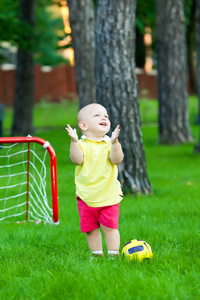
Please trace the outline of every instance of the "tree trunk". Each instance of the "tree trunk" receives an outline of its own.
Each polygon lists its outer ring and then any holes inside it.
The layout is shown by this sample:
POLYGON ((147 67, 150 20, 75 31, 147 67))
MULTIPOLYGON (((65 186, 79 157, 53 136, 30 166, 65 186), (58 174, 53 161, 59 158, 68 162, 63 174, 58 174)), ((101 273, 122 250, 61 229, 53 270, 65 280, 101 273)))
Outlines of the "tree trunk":
POLYGON ((68 0, 70 24, 72 32, 72 45, 74 50, 75 56, 75 71, 76 75, 77 87, 79 99, 79 107, 81 108, 89 103, 96 102, 96 91, 95 87, 94 66, 94 8, 92 0, 68 0))
POLYGON ((199 108, 199 117, 200 115, 200 1, 196 0, 196 43, 197 61, 197 74, 198 82, 197 88, 199 104, 198 110, 199 108))
MULTIPOLYGON (((197 83, 198 101, 198 115, 200 119, 200 1, 198 0, 196 0, 196 42, 197 60, 197 83)), ((199 133, 199 140, 197 144, 194 149, 196 153, 197 152, 200 152, 200 131, 199 133)))
POLYGON ((112 126, 112 131, 119 123, 121 130, 119 138, 124 152, 124 160, 119 167, 119 178, 125 190, 127 186, 134 194, 140 193, 149 194, 151 191, 151 186, 148 179, 146 168, 146 161, 142 138, 138 96, 138 88, 135 70, 135 11, 136 1, 132 0, 121 1, 113 0, 109 1, 103 0, 99 0, 97 6, 96 35, 95 33, 96 45, 96 50, 95 69, 97 93, 97 102, 101 104, 107 108, 110 118, 112 126))
POLYGON ((193 94, 196 94, 197 92, 197 84, 196 67, 194 62, 195 44, 195 17, 196 5, 195 1, 192 1, 191 7, 190 18, 189 24, 187 28, 187 53, 188 65, 189 81, 190 87, 193 94))
POLYGON ((177 144, 187 142, 193 140, 190 130, 188 118, 188 109, 187 104, 188 96, 187 89, 188 85, 187 76, 186 51, 185 28, 183 4, 183 0, 157 0, 157 45, 158 67, 158 87, 159 109, 159 134, 160 142, 163 143, 177 144))
MULTIPOLYGON (((12 129, 12 135, 15 136, 20 135, 24 136, 29 134, 33 134, 32 116, 34 99, 34 65, 33 54, 31 50, 23 49, 20 44, 17 55, 16 85, 15 92, 14 113, 14 117, 12 129)), ((25 22, 33 28, 35 24, 35 8, 36 0, 20 0, 20 4, 21 20, 25 22)), ((34 38, 30 35, 30 41, 34 38)))

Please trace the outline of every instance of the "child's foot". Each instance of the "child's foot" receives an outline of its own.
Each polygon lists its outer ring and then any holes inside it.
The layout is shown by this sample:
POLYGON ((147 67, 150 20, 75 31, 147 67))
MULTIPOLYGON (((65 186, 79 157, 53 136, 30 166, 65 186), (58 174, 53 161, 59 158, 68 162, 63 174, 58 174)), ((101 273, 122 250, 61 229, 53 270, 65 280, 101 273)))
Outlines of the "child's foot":
POLYGON ((90 259, 99 258, 103 257, 103 251, 92 251, 92 255, 91 255, 90 259))
POLYGON ((108 250, 108 258, 110 259, 114 259, 119 257, 119 251, 108 250))

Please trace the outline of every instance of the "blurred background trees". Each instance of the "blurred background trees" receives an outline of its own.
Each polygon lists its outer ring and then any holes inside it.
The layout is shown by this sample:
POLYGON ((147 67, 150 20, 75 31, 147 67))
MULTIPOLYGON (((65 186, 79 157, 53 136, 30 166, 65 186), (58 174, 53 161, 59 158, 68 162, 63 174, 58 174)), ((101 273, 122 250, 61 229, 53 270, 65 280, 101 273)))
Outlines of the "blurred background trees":
MULTIPOLYGON (((55 10, 54 1, 52 0, 35 0, 35 27, 33 32, 34 38, 34 43, 32 43, 32 51, 34 55, 34 61, 43 65, 53 66, 62 63, 66 63, 66 59, 60 54, 59 49, 62 49, 59 45, 59 41, 64 39, 67 35, 64 31, 63 20, 60 11, 55 10)), ((25 47, 29 48, 30 38, 29 34, 31 30, 31 26, 24 20, 20 20, 20 1, 10 0, 0 0, 1 9, 0 18, 0 62, 2 63, 7 61, 8 59, 14 61, 10 56, 19 45, 25 47)), ((25 5, 28 4, 26 0, 25 5)))
POLYGON ((36 0, 32 0, 28 1, 24 0, 20 0, 20 13, 19 20, 26 26, 26 30, 20 32, 18 36, 17 66, 16 71, 16 82, 15 93, 14 110, 14 114, 12 132, 12 136, 19 135, 26 135, 30 134, 33 135, 32 116, 34 100, 34 62, 33 53, 32 49, 34 48, 34 39, 35 15, 35 8, 36 0))
MULTIPOLYGON (((18 60, 13 56, 13 61, 17 63, 15 104, 12 135, 23 135, 33 132, 32 120, 34 83, 33 78, 33 67, 35 63, 48 66, 52 66, 70 62, 61 53, 62 49, 73 47, 75 52, 75 64, 79 103, 80 107, 96 100, 108 107, 113 126, 120 121, 123 123, 122 127, 124 151, 130 154, 125 155, 133 158, 130 161, 125 162, 126 166, 121 177, 122 181, 131 176, 125 175, 129 173, 134 176, 129 182, 129 187, 138 180, 137 165, 147 180, 148 192, 151 188, 147 178, 145 157, 141 134, 141 130, 136 71, 138 67, 149 74, 158 72, 159 99, 159 137, 161 142, 174 144, 187 142, 192 139, 189 126, 187 106, 187 86, 189 81, 192 89, 195 93, 199 86, 199 70, 197 66, 200 51, 199 46, 199 4, 197 0, 174 1, 158 0, 117 1, 111 0, 108 5, 105 1, 79 0, 68 1, 70 13, 70 30, 66 29, 65 22, 69 23, 68 16, 62 17, 60 11, 67 6, 67 1, 51 0, 34 0, 28 1, 0 0, 1 9, 0 18, 0 61, 4 63, 11 53, 6 50, 13 47, 18 50, 18 60), (23 12, 32 2, 34 8, 30 14, 25 13, 23 18, 23 12), (126 131, 126 127, 131 129, 131 137, 126 131), (118 113, 123 107, 123 114, 118 113), (95 34, 96 36, 96 51, 95 48, 95 34), (132 145, 127 144, 130 139, 132 145), (138 145, 134 144, 136 138, 138 145), (131 172, 127 170, 132 167, 131 172), (97 25, 95 31, 95 21, 97 25)), ((138 185, 138 191, 143 191, 140 185, 138 185)), ((199 115, 197 111, 197 123, 199 115)))
POLYGON ((158 89, 159 111, 159 138, 161 143, 166 143, 177 144, 192 141, 192 136, 190 130, 188 115, 188 79, 186 53, 186 42, 185 31, 184 12, 183 1, 179 0, 175 1, 171 0, 156 0, 157 8, 157 33, 156 37, 158 73, 158 89))
MULTIPOLYGON (((196 32, 195 36, 196 40, 196 44, 197 68, 196 67, 197 71, 196 73, 197 75, 197 88, 198 102, 198 106, 197 123, 200 124, 200 1, 196 0, 195 2, 196 6, 195 18, 196 32)), ((197 145, 196 145, 194 150, 199 153, 200 151, 200 129, 199 131, 199 139, 197 145)))
POLYGON ((14 107, 14 111, 12 131, 12 135, 25 135, 34 133, 33 123, 32 119, 34 99, 33 93, 34 89, 34 64, 39 63, 49 65, 56 65, 66 61, 58 52, 58 43, 59 39, 64 37, 63 22, 61 17, 59 18, 52 17, 52 15, 48 9, 49 5, 53 5, 53 1, 37 0, 21 0, 17 2, 12 0, 1 0, 0 3, 1 7, 0 22, 0 31, 1 53, 0 58, 1 62, 6 61, 6 51, 8 41, 9 43, 9 48, 14 46, 17 50, 17 54, 12 58, 17 67, 16 72, 16 83, 14 107))

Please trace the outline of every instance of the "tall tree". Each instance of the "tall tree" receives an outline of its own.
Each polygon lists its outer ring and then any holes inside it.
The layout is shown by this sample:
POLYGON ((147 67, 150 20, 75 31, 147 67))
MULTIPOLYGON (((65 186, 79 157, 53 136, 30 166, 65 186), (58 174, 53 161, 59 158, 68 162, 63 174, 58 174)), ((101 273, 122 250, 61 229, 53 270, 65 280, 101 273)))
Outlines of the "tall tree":
POLYGON ((198 106, 199 111, 198 114, 200 118, 200 1, 196 0, 196 44, 197 62, 197 70, 198 86, 197 85, 198 89, 197 90, 198 94, 199 108, 198 106))
POLYGON ((75 56, 75 70, 80 108, 88 104, 96 101, 95 81, 94 76, 94 12, 94 7, 93 0, 68 0, 70 24, 72 31, 72 45, 74 50, 75 56))
POLYGON ((158 79, 159 116, 159 135, 161 143, 167 143, 176 144, 193 140, 190 130, 188 116, 188 111, 187 102, 188 98, 187 89, 187 75, 186 52, 185 29, 183 0, 156 0, 157 8, 157 41, 158 79))
POLYGON ((185 6, 185 10, 186 30, 187 50, 188 69, 189 81, 189 82, 192 92, 195 93, 197 92, 197 83, 196 68, 194 59, 195 47, 195 18, 196 4, 196 0, 186 0, 184 2, 185 6))
POLYGON ((151 191, 151 186, 147 174, 146 160, 141 131, 141 124, 139 108, 138 93, 137 89, 138 87, 135 69, 135 16, 136 0, 127 0, 123 1, 115 0, 99 0, 97 3, 97 13, 95 37, 96 45, 95 61, 97 96, 97 102, 105 106, 109 113, 112 125, 112 131, 119 123, 121 128, 120 139, 124 154, 124 162, 120 164, 119 171, 120 180, 123 186, 131 189, 132 193, 140 193, 149 194, 151 191))
POLYGON ((36 0, 20 0, 20 17, 21 21, 28 25, 25 32, 21 32, 21 41, 19 38, 19 46, 17 56, 16 84, 16 89, 14 107, 14 117, 12 129, 12 135, 22 135, 33 134, 32 117, 33 106, 34 98, 34 62, 33 53, 31 49, 33 45, 33 29, 35 25, 35 10, 36 0), (30 43, 25 43, 24 34, 27 34, 27 37, 30 43))
MULTIPOLYGON (((197 83, 198 101, 198 117, 200 117, 200 1, 198 0, 196 0, 196 43, 197 61, 197 83)), ((199 133, 199 140, 196 146, 195 145, 195 150, 196 152, 200 152, 200 131, 199 133)))

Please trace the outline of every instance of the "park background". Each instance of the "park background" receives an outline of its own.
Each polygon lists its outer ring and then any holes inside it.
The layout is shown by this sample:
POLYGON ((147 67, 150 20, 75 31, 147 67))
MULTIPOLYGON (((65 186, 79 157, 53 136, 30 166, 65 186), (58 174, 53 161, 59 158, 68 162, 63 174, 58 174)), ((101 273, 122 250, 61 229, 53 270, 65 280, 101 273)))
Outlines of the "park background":
MULTIPOLYGON (((59 214, 60 222, 59 226, 28 224, 1 224, 1 250, 0 261, 1 265, 0 286, 1 299, 94 299, 117 299, 121 298, 130 299, 198 299, 200 294, 199 277, 199 200, 199 154, 194 151, 199 139, 198 112, 198 98, 197 93, 187 98, 188 104, 189 125, 194 140, 181 143, 160 143, 159 138, 158 110, 159 106, 158 99, 139 98, 142 138, 145 151, 145 158, 149 181, 153 191, 148 195, 127 191, 121 204, 121 214, 119 226, 121 234, 121 249, 126 242, 134 238, 144 239, 151 245, 154 255, 153 261, 142 264, 135 262, 124 261, 121 257, 117 260, 111 261, 105 256, 102 260, 90 261, 85 238, 80 232, 78 215, 75 198, 74 175, 74 167, 69 159, 69 145, 70 141, 64 129, 67 123, 76 126, 76 115, 79 107, 79 103, 75 95, 71 95, 70 100, 64 98, 51 101, 46 96, 33 106, 33 122, 35 134, 49 141, 56 151, 57 157, 59 205, 59 214)), ((3 134, 9 136, 12 130, 13 116, 13 109, 10 105, 5 107, 3 122, 3 134)))

